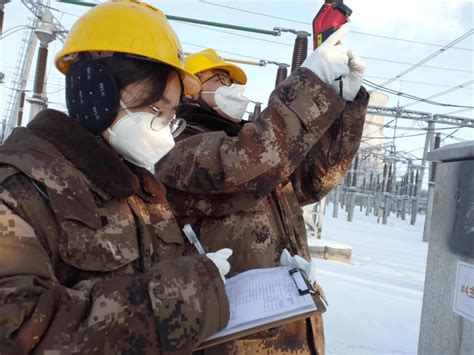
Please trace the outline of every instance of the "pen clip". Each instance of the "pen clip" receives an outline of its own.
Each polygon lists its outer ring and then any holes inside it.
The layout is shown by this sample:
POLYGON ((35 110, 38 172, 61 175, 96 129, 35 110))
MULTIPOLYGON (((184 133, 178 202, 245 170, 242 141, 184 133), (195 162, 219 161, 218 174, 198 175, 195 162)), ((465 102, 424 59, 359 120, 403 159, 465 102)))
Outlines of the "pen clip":
POLYGON ((299 295, 311 294, 312 295, 316 294, 316 292, 304 274, 300 269, 296 268, 289 270, 289 273, 293 280, 298 290, 299 295))
POLYGON ((185 224, 182 229, 182 230, 190 242, 190 243, 194 245, 199 254, 204 255, 206 254, 197 236, 192 228, 190 224, 185 224))

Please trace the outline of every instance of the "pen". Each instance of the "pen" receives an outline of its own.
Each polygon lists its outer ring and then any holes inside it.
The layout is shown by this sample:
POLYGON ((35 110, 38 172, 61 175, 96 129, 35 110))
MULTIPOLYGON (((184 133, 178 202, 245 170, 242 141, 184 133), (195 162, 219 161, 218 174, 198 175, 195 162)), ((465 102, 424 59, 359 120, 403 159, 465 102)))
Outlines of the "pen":
POLYGON ((206 254, 197 236, 192 228, 190 224, 185 224, 183 228, 182 229, 184 233, 190 242, 192 244, 193 244, 196 249, 199 253, 199 254, 204 255, 206 254))

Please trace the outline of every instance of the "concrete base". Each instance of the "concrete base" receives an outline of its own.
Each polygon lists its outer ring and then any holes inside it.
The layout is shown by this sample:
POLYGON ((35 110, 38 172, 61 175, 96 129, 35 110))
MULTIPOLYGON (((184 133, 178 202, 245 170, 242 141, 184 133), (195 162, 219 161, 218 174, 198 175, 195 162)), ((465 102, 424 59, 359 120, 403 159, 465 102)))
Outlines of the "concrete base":
POLYGON ((351 246, 343 243, 327 241, 328 240, 322 240, 310 237, 314 236, 314 232, 308 232, 308 236, 309 248, 311 256, 328 260, 333 260, 341 262, 349 263, 351 262, 352 248, 351 246))

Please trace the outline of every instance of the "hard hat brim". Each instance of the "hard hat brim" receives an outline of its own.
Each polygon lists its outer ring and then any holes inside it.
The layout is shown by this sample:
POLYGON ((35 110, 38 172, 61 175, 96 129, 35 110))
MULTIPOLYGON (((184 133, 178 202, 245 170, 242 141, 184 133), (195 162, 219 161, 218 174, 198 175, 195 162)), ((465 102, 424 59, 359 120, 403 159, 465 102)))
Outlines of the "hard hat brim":
POLYGON ((212 66, 210 66, 201 72, 207 71, 210 70, 221 69, 227 71, 234 82, 238 84, 245 85, 247 82, 247 77, 245 73, 242 69, 235 65, 228 63, 219 63, 212 66))
POLYGON ((191 73, 179 68, 175 68, 181 73, 181 78, 183 83, 184 95, 191 96, 193 96, 198 95, 201 90, 201 83, 199 79, 194 75, 191 73))

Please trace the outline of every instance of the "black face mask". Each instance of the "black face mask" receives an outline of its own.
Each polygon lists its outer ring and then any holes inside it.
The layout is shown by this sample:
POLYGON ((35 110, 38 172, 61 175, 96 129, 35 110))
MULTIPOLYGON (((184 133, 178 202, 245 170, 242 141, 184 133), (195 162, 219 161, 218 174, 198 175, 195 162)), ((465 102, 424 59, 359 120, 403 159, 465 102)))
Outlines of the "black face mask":
POLYGON ((66 76, 66 102, 68 110, 70 116, 77 118, 90 131, 95 134, 99 134, 109 127, 117 115, 120 99, 120 93, 115 78, 108 68, 96 61, 92 60, 81 60, 70 65, 66 76))

